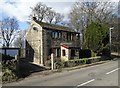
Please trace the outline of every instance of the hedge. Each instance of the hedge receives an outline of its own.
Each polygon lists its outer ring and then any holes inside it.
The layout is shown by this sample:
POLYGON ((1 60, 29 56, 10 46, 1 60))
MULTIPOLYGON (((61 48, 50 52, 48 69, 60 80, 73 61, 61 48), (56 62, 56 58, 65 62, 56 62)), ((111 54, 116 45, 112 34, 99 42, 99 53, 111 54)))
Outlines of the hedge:
POLYGON ((79 59, 69 60, 64 62, 64 67, 72 67, 80 65, 88 64, 100 61, 100 57, 90 57, 92 58, 87 58, 79 59))

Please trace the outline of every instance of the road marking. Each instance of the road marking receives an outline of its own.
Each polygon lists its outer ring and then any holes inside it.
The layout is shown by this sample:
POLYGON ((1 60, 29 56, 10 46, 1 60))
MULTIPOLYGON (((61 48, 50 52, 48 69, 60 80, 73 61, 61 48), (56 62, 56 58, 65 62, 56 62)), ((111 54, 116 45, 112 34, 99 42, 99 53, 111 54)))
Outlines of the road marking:
POLYGON ((86 82, 79 85, 77 85, 77 87, 85 85, 95 80, 96 79, 91 79, 93 80, 90 80, 86 82))
POLYGON ((118 70, 120 68, 117 68, 111 71, 106 73, 107 74, 113 73, 114 72, 118 70))

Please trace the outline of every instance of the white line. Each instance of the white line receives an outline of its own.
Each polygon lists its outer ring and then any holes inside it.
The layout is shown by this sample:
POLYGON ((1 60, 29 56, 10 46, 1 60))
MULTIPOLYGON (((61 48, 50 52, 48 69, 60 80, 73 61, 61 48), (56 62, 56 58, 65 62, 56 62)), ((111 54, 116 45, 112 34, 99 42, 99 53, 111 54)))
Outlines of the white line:
POLYGON ((76 86, 79 86, 77 87, 85 85, 95 80, 96 79, 91 79, 93 80, 90 80, 86 82, 76 86))
POLYGON ((111 71, 106 73, 107 74, 113 73, 114 72, 118 70, 120 68, 117 68, 111 71))

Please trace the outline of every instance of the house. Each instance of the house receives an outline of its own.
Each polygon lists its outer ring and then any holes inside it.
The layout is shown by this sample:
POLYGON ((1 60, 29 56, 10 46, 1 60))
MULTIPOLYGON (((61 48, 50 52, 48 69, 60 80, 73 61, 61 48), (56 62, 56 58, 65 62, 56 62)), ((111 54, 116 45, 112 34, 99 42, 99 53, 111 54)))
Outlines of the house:
POLYGON ((78 49, 80 49, 80 33, 74 31, 73 29, 66 27, 58 25, 46 23, 37 21, 33 16, 33 19, 26 34, 26 58, 30 61, 40 65, 44 65, 46 60, 48 60, 52 52, 56 58, 63 60, 68 60, 68 59, 76 57, 76 55, 75 55, 78 49))

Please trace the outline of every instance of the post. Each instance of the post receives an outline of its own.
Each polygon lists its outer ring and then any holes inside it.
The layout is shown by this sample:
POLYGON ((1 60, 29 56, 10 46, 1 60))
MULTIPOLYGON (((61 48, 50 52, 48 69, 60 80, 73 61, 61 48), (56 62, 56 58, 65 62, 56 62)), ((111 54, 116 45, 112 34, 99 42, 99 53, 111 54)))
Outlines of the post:
POLYGON ((111 55, 111 30, 115 28, 114 27, 110 27, 112 28, 109 28, 109 37, 110 49, 110 57, 111 55))
POLYGON ((80 34, 80 42, 81 50, 83 47, 83 36, 81 32, 80 34))
POLYGON ((111 27, 109 30, 109 37, 110 49, 110 57, 111 55, 111 27))
POLYGON ((51 70, 55 69, 54 68, 54 61, 53 52, 51 55, 51 70))

